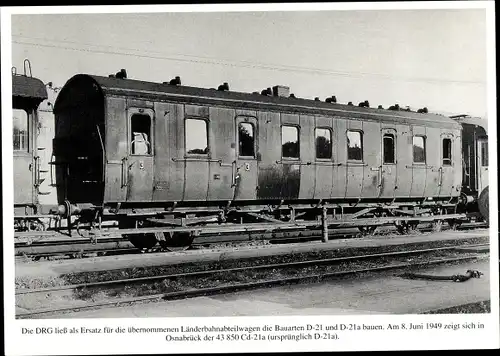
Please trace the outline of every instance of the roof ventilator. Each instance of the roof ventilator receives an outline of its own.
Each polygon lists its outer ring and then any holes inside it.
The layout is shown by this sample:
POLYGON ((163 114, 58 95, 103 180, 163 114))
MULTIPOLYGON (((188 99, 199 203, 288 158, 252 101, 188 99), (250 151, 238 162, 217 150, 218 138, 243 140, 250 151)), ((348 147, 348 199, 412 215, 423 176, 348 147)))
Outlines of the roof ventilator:
POLYGON ((217 90, 220 91, 229 91, 229 86, 227 82, 225 82, 221 85, 219 85, 217 90))
POLYGON ((112 74, 109 75, 110 78, 125 79, 127 79, 127 73, 125 69, 122 69, 114 75, 112 74))
POLYGON ((273 96, 280 97, 288 97, 290 94, 290 88, 286 86, 278 85, 277 85, 272 88, 273 90, 273 96))
POLYGON ((261 91, 261 95, 270 96, 272 95, 272 91, 270 87, 261 91))
POLYGON ((178 76, 176 76, 176 77, 172 79, 168 82, 163 82, 163 84, 176 85, 174 86, 181 85, 181 78, 178 76))

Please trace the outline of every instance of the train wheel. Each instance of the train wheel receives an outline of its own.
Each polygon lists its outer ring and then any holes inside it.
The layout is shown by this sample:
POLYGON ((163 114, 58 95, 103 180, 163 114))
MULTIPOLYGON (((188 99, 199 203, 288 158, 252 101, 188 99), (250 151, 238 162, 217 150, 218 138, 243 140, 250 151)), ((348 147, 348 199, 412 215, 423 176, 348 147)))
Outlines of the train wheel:
POLYGON ((135 246, 133 247, 135 247, 142 250, 149 249, 153 248, 157 244, 157 240, 155 235, 151 233, 146 233, 148 234, 127 234, 122 236, 126 238, 135 246))
POLYGON ((373 235, 375 231, 377 228, 377 226, 362 226, 357 228, 359 229, 359 230, 363 236, 369 236, 373 235))
MULTIPOLYGON (((147 250, 152 248, 156 246, 158 241, 154 233, 143 233, 141 234, 122 234, 122 237, 129 240, 135 247, 141 250, 147 250)), ((126 229, 135 228, 135 221, 131 220, 124 220, 119 222, 119 229, 126 229)), ((139 221, 139 229, 144 225, 142 221, 139 221)))
POLYGON ((184 251, 188 249, 191 245, 194 239, 194 235, 189 232, 179 232, 175 233, 164 233, 164 241, 163 239, 159 241, 161 247, 166 250, 172 252, 184 251))

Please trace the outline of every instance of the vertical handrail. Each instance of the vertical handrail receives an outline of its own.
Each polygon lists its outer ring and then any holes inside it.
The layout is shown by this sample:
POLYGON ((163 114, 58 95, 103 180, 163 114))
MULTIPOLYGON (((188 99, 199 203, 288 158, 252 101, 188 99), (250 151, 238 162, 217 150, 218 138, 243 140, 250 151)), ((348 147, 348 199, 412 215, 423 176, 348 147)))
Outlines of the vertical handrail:
POLYGON ((38 188, 40 184, 39 185, 40 179, 40 156, 34 156, 34 184, 35 188, 38 188))
POLYGON ((232 163, 232 182, 231 187, 235 187, 236 185, 236 165, 237 163, 235 159, 232 163))
POLYGON ((128 186, 128 157, 126 157, 122 159, 122 177, 121 188, 128 186))
POLYGON ((100 140, 101 147, 102 153, 102 178, 101 176, 102 181, 104 181, 105 173, 105 161, 106 163, 105 156, 105 149, 104 144, 100 130, 98 123, 96 126, 98 135, 100 140))
POLYGON ((29 75, 31 78, 32 76, 31 65, 30 61, 26 58, 24 61, 24 76, 28 76, 27 74, 27 70, 25 69, 27 69, 26 64, 28 64, 29 71, 29 75))
POLYGON ((382 186, 382 182, 383 176, 382 178, 383 172, 383 167, 382 164, 379 168, 379 180, 378 187, 381 187, 382 186))
POLYGON ((49 162, 50 167, 50 171, 51 187, 55 186, 54 185, 54 176, 53 172, 55 164, 54 157, 55 157, 53 153, 51 155, 50 164, 49 162))

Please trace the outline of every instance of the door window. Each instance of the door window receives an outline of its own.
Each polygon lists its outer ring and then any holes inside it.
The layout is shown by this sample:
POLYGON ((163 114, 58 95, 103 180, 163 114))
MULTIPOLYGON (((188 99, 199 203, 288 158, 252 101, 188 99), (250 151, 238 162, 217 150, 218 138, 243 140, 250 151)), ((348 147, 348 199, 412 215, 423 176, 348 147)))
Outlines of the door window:
POLYGON ((299 150, 299 128, 295 126, 282 126, 282 158, 299 158, 300 151, 299 150))
POLYGON ((151 117, 146 114, 133 114, 131 117, 131 155, 151 155, 152 150, 151 146, 151 117))
POLYGON ((185 135, 186 153, 189 155, 208 155, 208 136, 207 121, 203 119, 190 119, 185 119, 185 135))
POLYGON ((21 109, 13 109, 13 150, 16 151, 29 152, 29 134, 28 129, 29 125, 28 118, 29 118, 28 114, 25 110, 21 109))
POLYGON ((241 122, 238 126, 238 133, 239 155, 241 157, 255 157, 255 145, 254 124, 246 122, 241 122))
POLYGON ((332 159, 332 131, 328 128, 315 128, 316 159, 332 159))
POLYGON ((413 136, 413 162, 416 163, 424 163, 425 165, 426 160, 426 156, 425 137, 423 136, 413 136))
POLYGON ((363 151, 362 132, 349 130, 347 132, 347 159, 351 161, 363 161, 363 151))
POLYGON ((484 167, 488 167, 488 159, 489 161, 488 154, 488 142, 486 141, 482 141, 480 142, 481 154, 481 166, 484 167))
POLYGON ((444 138, 442 144, 442 162, 443 166, 448 166, 452 165, 452 143, 451 139, 447 138, 444 138))
POLYGON ((395 162, 395 142, 394 135, 392 134, 384 134, 383 137, 383 163, 386 164, 394 164, 395 162))

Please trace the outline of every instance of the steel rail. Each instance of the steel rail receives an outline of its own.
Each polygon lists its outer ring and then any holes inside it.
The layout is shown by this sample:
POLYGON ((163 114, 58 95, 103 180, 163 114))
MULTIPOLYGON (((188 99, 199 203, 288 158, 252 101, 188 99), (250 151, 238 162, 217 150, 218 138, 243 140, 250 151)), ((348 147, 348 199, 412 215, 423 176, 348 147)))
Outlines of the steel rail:
MULTIPOLYGON (((196 232, 202 234, 214 234, 221 233, 225 234, 238 233, 264 232, 272 230, 278 232, 300 230, 314 227, 320 229, 321 225, 318 221, 300 220, 278 223, 267 222, 248 224, 242 224, 224 223, 215 225, 182 227, 144 227, 140 229, 132 228, 120 229, 116 227, 96 231, 82 230, 98 239, 110 238, 108 239, 119 238, 123 234, 138 234, 164 232, 196 232)), ((380 217, 357 219, 327 219, 327 224, 332 228, 351 228, 362 227, 371 225, 382 226, 389 226, 394 223, 409 221, 430 222, 438 220, 443 221, 453 219, 461 219, 463 214, 448 214, 446 215, 423 216, 417 217, 413 216, 393 217, 380 217)), ((15 238, 27 238, 53 234, 55 236, 53 232, 45 231, 38 232, 33 231, 29 232, 15 232, 15 238)), ((83 236, 85 239, 90 237, 83 236)))
MULTIPOLYGON (((134 247, 127 239, 121 238, 107 238, 99 239, 96 244, 92 244, 86 238, 78 238, 73 240, 65 240, 35 241, 30 243, 24 242, 16 242, 15 247, 16 251, 15 256, 23 257, 24 256, 33 258, 71 255, 81 253, 97 253, 119 251, 125 248, 129 249, 131 253, 141 253, 144 252, 134 247), (45 251, 38 252, 36 249, 45 249, 51 247, 63 249, 67 245, 69 250, 45 251), (105 245, 107 243, 108 247, 98 248, 100 244, 105 245), (116 244, 116 247, 109 247, 109 244, 116 244), (120 246, 122 245, 131 245, 129 246, 120 246)), ((297 236, 285 236, 277 238, 267 237, 249 237, 244 233, 245 238, 234 238, 230 240, 223 240, 224 235, 218 236, 202 236, 201 239, 214 238, 212 241, 194 241, 191 246, 201 246, 209 244, 230 243, 243 243, 256 240, 268 240, 272 243, 284 243, 298 240, 303 242, 322 239, 320 235, 315 235, 313 230, 308 230, 313 233, 308 236, 299 236, 304 231, 288 231, 287 234, 297 234, 297 236)), ((371 235, 363 235, 360 231, 356 232, 336 231, 334 230, 329 232, 329 237, 350 237, 360 235, 368 237, 371 235)), ((424 233, 432 230, 432 228, 426 227, 422 227, 417 230, 424 233)), ((481 225, 477 227, 468 227, 460 228, 460 230, 479 228, 484 227, 481 225)), ((447 227, 443 227, 441 231, 448 231, 452 229, 447 227)), ((156 253, 159 248, 153 248, 152 251, 156 253)), ((265 233, 262 235, 272 235, 272 233, 265 233)), ((230 233, 228 236, 235 235, 230 233)))
POLYGON ((88 309, 110 306, 116 306, 124 304, 133 304, 144 301, 167 300, 192 297, 217 293, 225 293, 271 286, 292 284, 302 282, 309 280, 321 280, 329 278, 337 278, 355 274, 377 272, 413 267, 432 265, 446 263, 467 261, 482 258, 478 255, 453 258, 446 258, 414 263, 407 263, 365 268, 343 271, 331 272, 301 276, 267 280, 213 287, 187 290, 136 297, 128 298, 117 300, 83 304, 78 306, 70 306, 54 308, 49 308, 32 311, 17 313, 16 317, 21 319, 37 315, 71 311, 78 311, 88 309))
MULTIPOLYGON (((122 238, 118 239, 112 239, 112 241, 103 241, 99 240, 96 244, 89 243, 87 238, 84 243, 80 240, 74 243, 59 240, 57 244, 52 241, 47 241, 47 245, 40 241, 35 244, 15 246, 16 251, 15 256, 40 257, 59 256, 70 255, 78 253, 89 253, 110 252, 116 249, 123 249, 123 245, 129 245, 131 253, 140 253, 144 252, 134 246, 127 239, 122 238), (47 249, 51 247, 60 249, 53 251, 32 252, 32 250, 41 249, 47 249), (110 247, 99 248, 99 245, 108 245, 117 245, 115 249, 110 247), (60 250, 67 246, 67 250, 60 250)), ((266 236, 261 236, 257 238, 254 236, 248 237, 248 234, 239 234, 242 238, 223 239, 224 236, 202 236, 199 241, 194 240, 191 246, 197 246, 212 245, 226 243, 238 243, 242 244, 251 241, 263 241, 268 240, 272 242, 281 242, 285 243, 290 240, 300 240, 304 241, 313 240, 320 240, 321 236, 315 231, 311 231, 311 235, 307 236, 299 236, 297 231, 297 236, 287 236, 276 238, 270 237, 271 233, 265 233, 266 236), (204 240, 209 238, 213 240, 204 240)), ((360 232, 331 231, 329 236, 333 238, 337 237, 356 236, 360 232)), ((160 246, 150 249, 154 252, 159 252, 160 246)), ((236 234, 231 234, 228 236, 239 236, 236 234)), ((293 232, 286 232, 292 235, 293 232)), ((23 244, 22 242, 15 244, 23 244)))
MULTIPOLYGON (((325 259, 320 259, 301 261, 285 262, 281 263, 242 267, 229 268, 225 269, 196 271, 192 272, 154 276, 131 278, 115 280, 94 282, 70 285, 57 286, 37 289, 25 289, 16 291, 15 295, 42 293, 58 291, 98 287, 120 285, 131 283, 152 282, 170 279, 193 277, 198 277, 222 273, 231 273, 252 270, 260 270, 289 267, 301 267, 315 265, 324 265, 369 259, 410 255, 450 250, 454 250, 465 247, 462 245, 449 246, 433 248, 404 251, 397 251, 355 256, 338 257, 325 259)), ((475 247, 488 246, 488 244, 477 244, 473 245, 467 245, 467 247, 475 247)))

